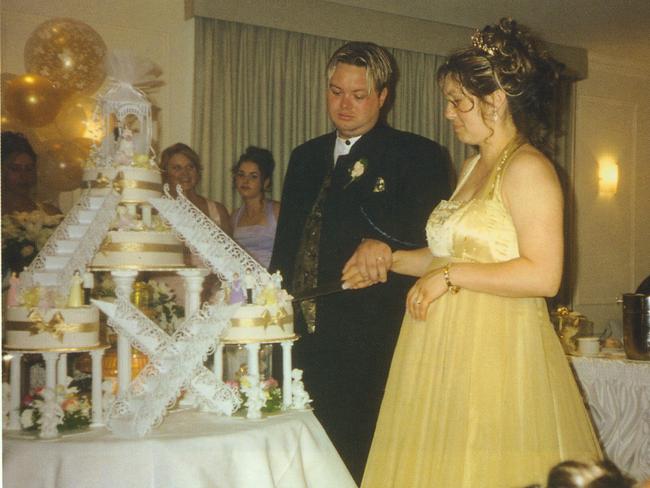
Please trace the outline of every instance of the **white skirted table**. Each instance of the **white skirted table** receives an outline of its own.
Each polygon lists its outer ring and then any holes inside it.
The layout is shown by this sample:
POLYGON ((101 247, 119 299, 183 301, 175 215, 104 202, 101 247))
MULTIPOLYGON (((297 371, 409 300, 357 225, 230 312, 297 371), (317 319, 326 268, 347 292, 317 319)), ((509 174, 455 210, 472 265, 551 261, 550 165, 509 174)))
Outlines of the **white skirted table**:
POLYGON ((600 357, 583 357, 571 356, 570 360, 586 398, 592 418, 607 456, 628 474, 639 480, 650 479, 650 362, 600 357))
POLYGON ((113 488, 117 487, 160 488, 166 487, 219 488, 224 487, 249 488, 351 488, 356 486, 334 447, 311 411, 296 411, 275 415, 259 420, 249 420, 238 417, 220 417, 213 414, 188 411, 171 411, 159 427, 143 439, 119 439, 104 428, 70 435, 51 441, 34 440, 8 435, 3 438, 3 486, 40 487, 113 488))

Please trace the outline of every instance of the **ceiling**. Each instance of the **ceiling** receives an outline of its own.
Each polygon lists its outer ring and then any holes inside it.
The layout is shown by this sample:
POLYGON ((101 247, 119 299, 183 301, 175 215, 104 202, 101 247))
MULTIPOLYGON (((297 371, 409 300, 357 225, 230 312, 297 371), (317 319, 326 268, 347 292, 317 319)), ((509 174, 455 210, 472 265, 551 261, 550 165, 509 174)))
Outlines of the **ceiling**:
POLYGON ((466 27, 480 27, 495 22, 501 17, 510 16, 527 26, 546 40, 555 43, 587 49, 590 56, 595 56, 617 64, 627 65, 642 72, 650 73, 650 0, 363 0, 334 0, 334 2, 389 13, 466 27))

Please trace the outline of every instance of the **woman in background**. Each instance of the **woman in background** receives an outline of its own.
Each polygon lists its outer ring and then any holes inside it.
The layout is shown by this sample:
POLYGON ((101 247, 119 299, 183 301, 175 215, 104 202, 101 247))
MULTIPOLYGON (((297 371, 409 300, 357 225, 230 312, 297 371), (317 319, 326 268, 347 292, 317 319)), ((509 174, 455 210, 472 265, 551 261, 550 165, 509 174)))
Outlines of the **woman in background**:
POLYGON ((229 235, 233 235, 229 215, 224 205, 218 202, 207 199, 197 193, 196 187, 200 180, 202 168, 198 154, 188 146, 182 143, 176 143, 162 151, 160 167, 163 173, 163 179, 170 187, 171 196, 176 196, 176 187, 180 184, 184 196, 229 235))
MULTIPOLYGON (((550 467, 566 459, 597 460, 603 455, 566 357, 549 319, 544 297, 555 295, 561 282, 563 255, 563 197, 556 171, 547 156, 554 85, 558 77, 555 63, 539 48, 537 40, 510 18, 475 33, 470 47, 452 54, 438 71, 438 79, 448 103, 444 112, 461 142, 478 147, 479 153, 465 161, 456 190, 448 201, 443 201, 433 210, 426 227, 428 248, 392 253, 390 271, 420 277, 407 296, 407 309, 395 351, 362 487, 405 487, 504 488, 544 482, 550 467)), ((353 289, 371 284, 368 272, 351 258, 344 270, 345 285, 353 289)))
POLYGON ((59 209, 49 204, 35 201, 32 197, 32 192, 37 182, 37 156, 28 140, 23 134, 4 130, 1 135, 2 199, 2 215, 17 212, 31 212, 37 210, 41 210, 50 215, 60 214, 59 209))
POLYGON ((234 185, 243 201, 243 205, 232 214, 233 238, 266 269, 269 265, 275 237, 277 222, 280 206, 279 202, 265 198, 265 192, 270 189, 275 163, 271 152, 262 148, 250 146, 240 157, 232 169, 234 185))
MULTIPOLYGON (((169 185, 171 195, 175 197, 177 193, 176 186, 180 185, 183 195, 226 233, 232 237, 232 230, 229 213, 222 203, 210 200, 198 194, 196 189, 201 177, 202 168, 199 156, 195 151, 185 144, 177 143, 168 147, 162 152, 160 165, 163 176, 163 181, 169 185)), ((201 300, 206 301, 210 300, 220 285, 218 278, 215 274, 210 274, 204 279, 201 300)), ((182 288, 182 281, 177 275, 167 277, 163 280, 174 290, 179 303, 184 306, 184 294, 179 292, 182 288)), ((191 253, 187 250, 186 260, 193 266, 200 267, 206 266, 200 257, 191 253)))
POLYGON ((20 273, 34 258, 63 218, 59 209, 50 204, 33 200, 33 191, 37 182, 37 156, 27 138, 21 133, 5 131, 1 133, 2 237, 2 269, 3 279, 11 276, 11 272, 20 273))

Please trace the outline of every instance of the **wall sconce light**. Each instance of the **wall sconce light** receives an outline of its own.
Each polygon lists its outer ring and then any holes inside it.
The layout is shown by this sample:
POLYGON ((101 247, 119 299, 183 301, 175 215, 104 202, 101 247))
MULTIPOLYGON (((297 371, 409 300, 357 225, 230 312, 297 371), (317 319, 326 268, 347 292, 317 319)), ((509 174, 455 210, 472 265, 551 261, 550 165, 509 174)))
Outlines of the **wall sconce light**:
POLYGON ((616 194, 618 185, 618 164, 612 157, 603 157, 598 162, 598 195, 601 197, 612 197, 616 194))

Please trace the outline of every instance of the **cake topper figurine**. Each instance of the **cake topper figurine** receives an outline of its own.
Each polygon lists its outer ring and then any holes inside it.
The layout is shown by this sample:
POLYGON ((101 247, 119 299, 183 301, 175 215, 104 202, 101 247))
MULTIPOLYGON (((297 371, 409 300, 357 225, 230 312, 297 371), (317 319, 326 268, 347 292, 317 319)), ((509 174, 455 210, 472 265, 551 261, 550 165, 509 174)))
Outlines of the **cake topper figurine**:
POLYGON ((7 305, 11 307, 18 306, 19 304, 18 294, 19 294, 20 279, 16 272, 12 272, 9 281, 9 289, 7 295, 7 305))
POLYGON ((244 283, 246 291, 246 304, 253 304, 253 289, 255 285, 255 279, 252 274, 251 271, 247 269, 245 273, 244 279, 244 283))
POLYGON ((240 303, 244 303, 246 300, 246 295, 242 286, 242 283, 238 273, 234 273, 229 292, 229 298, 228 302, 231 304, 240 303))
POLYGON ((89 305, 90 303, 91 292, 94 287, 94 275, 92 272, 86 271, 83 276, 83 301, 84 305, 89 305))
POLYGON ((50 439, 58 437, 59 435, 57 426, 63 422, 64 414, 62 407, 58 404, 55 392, 49 388, 45 388, 42 392, 43 399, 38 409, 40 414, 40 430, 39 437, 43 439, 50 439))
POLYGON ((130 164, 134 156, 134 152, 133 131, 129 128, 124 126, 119 132, 118 147, 115 156, 115 161, 120 164, 130 164))
POLYGON ((71 279, 70 289, 67 306, 72 308, 84 306, 83 305, 82 277, 78 269, 74 274, 71 279))
POLYGON ((292 370, 291 376, 292 378, 291 391, 292 397, 291 408, 301 410, 306 409, 309 404, 312 400, 306 391, 302 379, 303 371, 297 368, 292 370))

